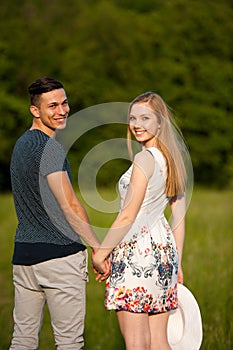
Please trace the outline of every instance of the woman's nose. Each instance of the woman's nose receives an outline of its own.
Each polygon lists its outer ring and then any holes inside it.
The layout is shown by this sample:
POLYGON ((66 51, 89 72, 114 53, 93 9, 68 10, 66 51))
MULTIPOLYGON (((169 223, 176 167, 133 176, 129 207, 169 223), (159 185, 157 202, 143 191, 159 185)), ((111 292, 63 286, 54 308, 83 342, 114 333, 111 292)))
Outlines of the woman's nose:
POLYGON ((136 119, 135 122, 134 127, 138 127, 136 128, 142 127, 143 124, 141 120, 140 119, 136 119))

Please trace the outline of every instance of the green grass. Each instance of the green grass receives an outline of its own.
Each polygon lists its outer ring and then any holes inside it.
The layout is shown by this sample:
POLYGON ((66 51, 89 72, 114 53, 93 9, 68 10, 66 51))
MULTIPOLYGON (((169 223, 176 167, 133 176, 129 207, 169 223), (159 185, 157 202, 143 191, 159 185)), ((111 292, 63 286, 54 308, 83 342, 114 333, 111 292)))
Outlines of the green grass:
MULTIPOLYGON (((232 237, 233 227, 232 204, 232 191, 221 191, 198 189, 194 189, 192 200, 187 215, 187 224, 183 263, 186 286, 193 292, 199 304, 202 316, 204 337, 201 350, 229 350, 233 348, 232 336, 233 332, 233 260, 232 255, 233 241, 232 237)), ((16 219, 11 195, 0 195, 0 308, 0 350, 6 350, 10 342, 13 324, 12 316, 13 304, 13 288, 12 283, 11 260, 13 248, 13 238, 16 225, 16 219)), ((103 306, 104 285, 95 282, 95 277, 90 269, 89 282, 87 286, 87 311, 85 335, 86 344, 84 350, 120 350, 124 347, 114 312, 106 312, 103 306)), ((41 333, 39 350, 55 350, 52 330, 50 324, 47 308, 41 333)), ((112 221, 112 215, 102 216, 88 209, 91 221, 97 225, 104 221, 104 226, 112 221)))

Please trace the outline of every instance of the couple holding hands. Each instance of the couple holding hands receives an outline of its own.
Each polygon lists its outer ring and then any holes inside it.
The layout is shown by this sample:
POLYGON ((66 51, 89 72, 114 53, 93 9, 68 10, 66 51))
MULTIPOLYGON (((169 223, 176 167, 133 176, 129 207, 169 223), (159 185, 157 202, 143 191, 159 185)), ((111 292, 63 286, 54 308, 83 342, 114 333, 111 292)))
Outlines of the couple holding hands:
POLYGON ((38 348, 38 337, 42 321, 45 303, 48 304, 57 350, 84 349, 84 329, 87 271, 87 251, 85 243, 92 248, 92 262, 97 281, 106 281, 104 302, 107 310, 115 310, 127 350, 171 350, 167 337, 167 325, 170 311, 178 308, 177 293, 177 283, 183 283, 182 264, 182 255, 185 232, 185 190, 187 177, 180 143, 169 108, 158 94, 151 92, 142 93, 130 103, 128 113, 128 146, 133 165, 120 177, 118 184, 121 201, 118 215, 100 244, 93 230, 85 210, 75 195, 71 182, 71 172, 63 147, 55 139, 56 131, 65 128, 69 112, 68 100, 62 83, 52 78, 42 77, 33 82, 29 87, 30 109, 33 119, 31 127, 17 140, 11 157, 11 183, 18 223, 15 236, 13 259, 13 279, 15 291, 14 316, 14 330, 10 350, 30 350, 38 348), (133 157, 131 146, 131 134, 142 146, 142 150, 133 157), (169 203, 173 218, 171 228, 164 215, 164 211, 169 203))

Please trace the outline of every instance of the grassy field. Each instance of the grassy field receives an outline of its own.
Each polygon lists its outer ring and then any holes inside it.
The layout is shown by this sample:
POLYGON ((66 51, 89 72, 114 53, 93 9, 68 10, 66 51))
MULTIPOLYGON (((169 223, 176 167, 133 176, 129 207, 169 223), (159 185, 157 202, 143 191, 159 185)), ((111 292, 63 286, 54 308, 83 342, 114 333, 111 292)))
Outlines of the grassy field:
MULTIPOLYGON (((233 220, 232 209, 233 191, 219 191, 199 189, 194 189, 192 200, 187 215, 187 229, 184 253, 183 267, 185 278, 185 284, 194 294, 199 304, 202 315, 204 337, 201 350, 229 350, 233 348, 233 249, 233 220)), ((6 350, 10 342, 12 330, 13 288, 12 284, 11 261, 13 246, 13 237, 16 225, 16 221, 12 198, 10 195, 0 195, 0 202, 0 321, 0 350, 6 350)), ((103 305, 104 285, 95 282, 93 274, 90 270, 89 282, 87 286, 87 311, 85 337, 86 341, 85 350, 123 350, 124 347, 114 313, 105 311, 103 305)), ((41 332, 39 350, 55 350, 54 343, 48 313, 46 309, 43 326, 41 332)), ((89 211, 91 222, 102 220, 95 217, 96 214, 89 211)), ((111 216, 107 219, 111 222, 111 216)))

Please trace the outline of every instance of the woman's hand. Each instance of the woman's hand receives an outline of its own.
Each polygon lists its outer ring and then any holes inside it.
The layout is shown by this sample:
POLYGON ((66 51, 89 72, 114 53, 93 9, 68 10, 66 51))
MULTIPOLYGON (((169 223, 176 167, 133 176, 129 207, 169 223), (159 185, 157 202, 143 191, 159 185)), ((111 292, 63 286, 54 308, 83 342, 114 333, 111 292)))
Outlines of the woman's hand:
POLYGON ((178 271, 178 283, 183 284, 183 273, 182 268, 179 264, 178 271))

